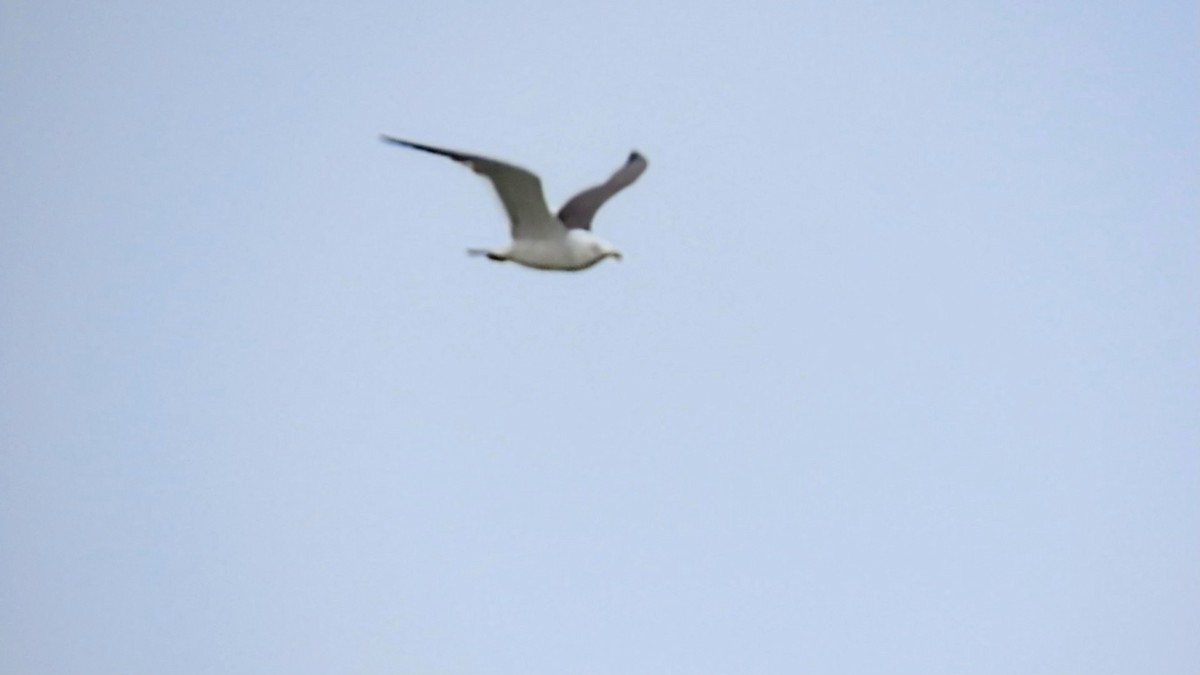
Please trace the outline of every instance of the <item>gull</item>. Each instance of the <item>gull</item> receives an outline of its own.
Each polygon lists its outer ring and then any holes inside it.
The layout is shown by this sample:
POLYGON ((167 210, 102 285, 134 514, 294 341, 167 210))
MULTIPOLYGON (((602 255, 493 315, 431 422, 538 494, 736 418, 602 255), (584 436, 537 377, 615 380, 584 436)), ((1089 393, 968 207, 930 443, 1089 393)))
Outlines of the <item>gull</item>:
POLYGON ((510 261, 532 268, 544 270, 577 271, 587 269, 609 256, 620 261, 621 253, 613 245, 590 232, 592 221, 599 208, 619 191, 633 183, 647 169, 647 161, 640 153, 633 151, 622 166, 605 182, 580 192, 565 203, 556 215, 552 213, 546 203, 540 179, 537 175, 521 167, 490 158, 445 149, 382 135, 384 141, 449 158, 466 166, 490 180, 502 203, 510 222, 512 242, 506 247, 498 249, 468 249, 471 255, 483 255, 494 261, 510 261))

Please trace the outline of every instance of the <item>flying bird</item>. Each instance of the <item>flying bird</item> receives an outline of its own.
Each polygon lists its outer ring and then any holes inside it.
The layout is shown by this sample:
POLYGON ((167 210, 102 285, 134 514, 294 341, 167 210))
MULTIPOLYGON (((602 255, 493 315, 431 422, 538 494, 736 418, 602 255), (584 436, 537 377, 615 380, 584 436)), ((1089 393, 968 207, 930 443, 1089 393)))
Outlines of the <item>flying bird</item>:
POLYGON ((490 180, 502 203, 510 222, 512 241, 507 247, 496 249, 468 249, 472 255, 484 255, 494 261, 511 261, 528 267, 545 270, 579 271, 590 267, 608 257, 621 260, 621 253, 613 245, 591 232, 592 220, 601 206, 618 192, 633 183, 647 169, 647 160, 636 151, 631 153, 624 164, 605 182, 580 192, 565 203, 556 215, 552 213, 546 203, 540 179, 537 175, 521 167, 485 157, 449 150, 383 135, 384 141, 449 158, 466 166, 490 180))

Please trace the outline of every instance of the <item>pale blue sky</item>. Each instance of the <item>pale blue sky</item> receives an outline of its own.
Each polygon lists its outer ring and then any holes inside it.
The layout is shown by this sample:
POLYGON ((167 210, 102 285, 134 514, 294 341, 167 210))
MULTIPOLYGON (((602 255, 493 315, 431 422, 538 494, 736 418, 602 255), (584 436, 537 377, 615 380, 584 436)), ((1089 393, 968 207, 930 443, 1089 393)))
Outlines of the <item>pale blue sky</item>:
POLYGON ((1080 673, 1196 673, 1200 665, 1200 11, 1195 2, 788 3, 108 2, 0 1, 0 674, 1080 673), (635 147, 650 158, 650 171, 601 211, 595 227, 627 255, 577 275, 542 273, 465 256, 465 248, 504 243, 503 216, 486 183, 451 162, 379 143, 379 132, 508 159, 541 172, 552 203, 610 174, 635 147))

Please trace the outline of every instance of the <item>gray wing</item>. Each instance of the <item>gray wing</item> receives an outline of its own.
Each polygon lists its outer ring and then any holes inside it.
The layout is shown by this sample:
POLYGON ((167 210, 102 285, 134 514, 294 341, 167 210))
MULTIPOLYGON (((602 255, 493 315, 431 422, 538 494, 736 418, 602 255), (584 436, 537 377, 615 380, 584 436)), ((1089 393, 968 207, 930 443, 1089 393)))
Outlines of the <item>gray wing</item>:
POLYGON ((541 183, 537 175, 521 167, 485 157, 439 148, 382 135, 383 140, 406 147, 444 156, 463 164, 490 180, 504 207, 509 219, 513 238, 531 239, 561 236, 563 228, 550 212, 545 200, 541 183))
POLYGON ((568 229, 590 229, 593 218, 600 207, 619 191, 633 183, 647 168, 649 162, 639 153, 634 151, 629 156, 625 164, 612 175, 605 183, 588 189, 571 198, 558 212, 558 218, 568 229))

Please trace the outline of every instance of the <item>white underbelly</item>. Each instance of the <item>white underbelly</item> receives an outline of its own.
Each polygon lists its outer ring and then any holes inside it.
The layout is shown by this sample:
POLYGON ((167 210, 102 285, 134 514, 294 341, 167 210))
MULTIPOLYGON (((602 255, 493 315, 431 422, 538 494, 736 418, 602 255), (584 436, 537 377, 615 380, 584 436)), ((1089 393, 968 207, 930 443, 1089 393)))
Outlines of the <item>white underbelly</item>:
POLYGON ((509 260, 534 268, 548 270, 579 270, 590 266, 600 259, 591 255, 588 247, 572 244, 579 244, 567 237, 553 239, 517 240, 508 254, 509 260))

